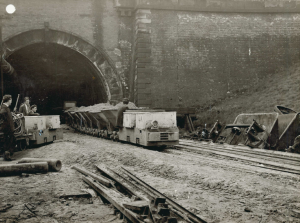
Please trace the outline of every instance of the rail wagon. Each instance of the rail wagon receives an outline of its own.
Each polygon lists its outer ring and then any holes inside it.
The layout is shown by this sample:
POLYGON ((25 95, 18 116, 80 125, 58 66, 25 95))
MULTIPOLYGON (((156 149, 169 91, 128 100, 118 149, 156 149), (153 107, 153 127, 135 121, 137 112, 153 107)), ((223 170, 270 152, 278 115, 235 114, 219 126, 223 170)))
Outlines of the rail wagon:
POLYGON ((144 146, 165 146, 178 144, 179 140, 179 132, 176 121, 176 112, 170 112, 134 110, 130 111, 131 110, 124 112, 123 127, 119 129, 118 136, 119 141, 125 141, 144 146))
POLYGON ((60 116, 58 115, 53 115, 49 116, 25 116, 25 132, 28 134, 30 143, 33 145, 40 145, 46 143, 52 142, 63 138, 63 131, 60 127, 60 116))
POLYGON ((69 118, 69 125, 82 133, 88 134, 117 141, 128 142, 139 145, 148 147, 165 146, 175 145, 179 143, 179 130, 177 126, 176 116, 176 112, 166 112, 163 110, 140 109, 140 108, 126 110, 123 115, 123 127, 117 126, 117 118, 118 108, 113 106, 110 107, 101 108, 99 106, 96 110, 94 106, 83 108, 73 108, 70 110, 64 111, 69 118))
POLYGON ((276 150, 283 151, 293 144, 294 140, 300 133, 300 113, 286 107, 277 105, 274 110, 276 111, 272 113, 259 113, 241 114, 237 116, 233 124, 229 124, 225 125, 219 133, 214 142, 221 143, 226 143, 232 145, 236 145, 241 144, 249 146, 253 148, 258 148, 271 149, 276 150))
MULTIPOLYGON (((32 145, 39 145, 55 141, 63 138, 63 131, 60 127, 60 115, 44 116, 24 116, 21 114, 17 114, 11 113, 13 114, 15 129, 14 135, 16 139, 16 145, 19 150, 23 150, 32 145)), ((4 135, 0 131, 0 150, 2 154, 4 135)))

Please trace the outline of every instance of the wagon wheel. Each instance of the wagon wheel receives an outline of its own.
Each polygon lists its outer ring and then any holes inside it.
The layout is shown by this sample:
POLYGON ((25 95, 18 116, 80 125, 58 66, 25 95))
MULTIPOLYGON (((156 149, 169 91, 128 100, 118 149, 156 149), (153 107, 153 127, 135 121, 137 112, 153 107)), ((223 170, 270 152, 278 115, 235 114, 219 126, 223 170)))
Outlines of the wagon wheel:
POLYGON ((19 151, 22 151, 26 149, 27 147, 27 145, 26 140, 20 140, 18 141, 17 142, 17 147, 19 151))

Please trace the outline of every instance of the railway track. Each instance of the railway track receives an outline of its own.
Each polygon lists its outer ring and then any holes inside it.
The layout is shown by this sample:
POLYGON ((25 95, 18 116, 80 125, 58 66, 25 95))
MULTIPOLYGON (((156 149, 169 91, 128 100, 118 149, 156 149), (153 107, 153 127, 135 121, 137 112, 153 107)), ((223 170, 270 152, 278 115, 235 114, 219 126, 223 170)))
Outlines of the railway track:
MULTIPOLYGON (((234 159, 235 161, 239 161, 251 166, 283 172, 300 175, 300 155, 297 154, 296 157, 292 157, 291 154, 281 153, 286 155, 271 153, 268 151, 260 150, 262 151, 253 150, 245 146, 240 146, 236 147, 229 145, 223 145, 211 143, 207 143, 181 139, 179 142, 179 145, 174 146, 175 149, 192 153, 200 155, 211 155, 228 158, 229 159, 234 159)), ((216 159, 216 157, 213 158, 216 159)))
POLYGON ((295 158, 288 156, 267 153, 263 152, 253 151, 247 148, 235 148, 231 146, 226 146, 214 144, 209 144, 201 142, 194 142, 190 140, 180 140, 179 145, 175 146, 175 149, 185 151, 196 154, 211 155, 220 157, 224 157, 245 163, 248 165, 266 169, 276 170, 277 171, 290 173, 300 175, 300 159, 295 158))
POLYGON ((234 154, 248 154, 246 155, 250 157, 253 156, 261 156, 265 158, 277 158, 277 159, 293 161, 299 164, 300 166, 300 155, 296 154, 292 154, 298 158, 296 158, 291 156, 291 153, 285 153, 276 151, 272 151, 273 155, 270 150, 250 149, 249 147, 245 146, 236 146, 220 144, 211 143, 197 142, 190 140, 184 140, 180 139, 180 144, 185 145, 201 147, 208 147, 213 149, 216 150, 222 151, 227 150, 234 154), (273 153, 277 152, 277 154, 273 153))
MULTIPOLYGON (((108 168, 106 173, 110 172, 115 176, 111 179, 117 180, 121 186, 127 185, 133 192, 132 193, 141 198, 148 200, 153 200, 157 198, 162 198, 166 199, 166 204, 171 205, 170 210, 188 223, 205 223, 207 222, 204 218, 194 214, 168 197, 140 179, 128 170, 122 167, 116 171, 112 169, 108 168)), ((103 173, 103 169, 96 166, 99 171, 103 173)), ((183 222, 182 220, 178 222, 183 222)))

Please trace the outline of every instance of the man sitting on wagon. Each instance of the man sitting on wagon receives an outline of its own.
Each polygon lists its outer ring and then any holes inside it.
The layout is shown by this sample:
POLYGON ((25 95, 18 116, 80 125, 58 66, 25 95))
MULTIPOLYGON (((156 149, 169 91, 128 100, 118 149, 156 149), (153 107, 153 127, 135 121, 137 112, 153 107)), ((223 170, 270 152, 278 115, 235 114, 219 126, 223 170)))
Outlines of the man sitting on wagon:
POLYGON ((36 114, 37 109, 37 105, 33 105, 30 107, 31 109, 28 114, 30 116, 38 116, 41 114, 37 113, 36 114))
POLYGON ((128 98, 124 98, 123 101, 123 105, 119 107, 117 112, 116 127, 123 128, 123 119, 124 115, 123 114, 128 108, 129 100, 128 98))
POLYGON ((23 114, 24 116, 28 116, 30 109, 30 102, 29 97, 25 97, 24 99, 24 103, 20 105, 19 112, 23 114))

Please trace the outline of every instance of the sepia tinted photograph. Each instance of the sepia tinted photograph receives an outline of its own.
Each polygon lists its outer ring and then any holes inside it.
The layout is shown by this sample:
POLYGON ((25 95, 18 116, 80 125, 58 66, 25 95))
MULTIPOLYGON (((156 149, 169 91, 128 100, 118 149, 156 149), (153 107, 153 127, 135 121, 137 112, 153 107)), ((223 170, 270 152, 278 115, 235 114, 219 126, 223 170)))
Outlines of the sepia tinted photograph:
POLYGON ((0 223, 289 223, 300 222, 300 0, 0 0, 0 223))

